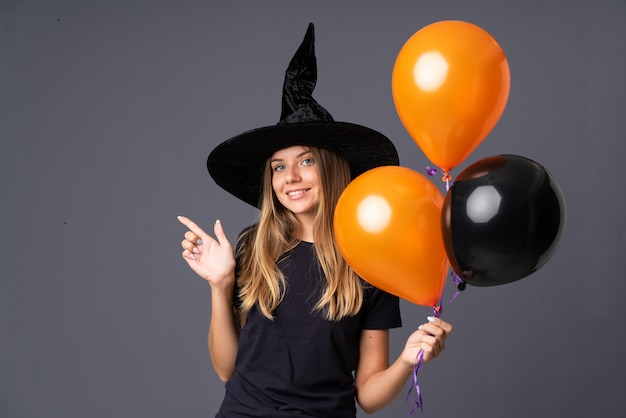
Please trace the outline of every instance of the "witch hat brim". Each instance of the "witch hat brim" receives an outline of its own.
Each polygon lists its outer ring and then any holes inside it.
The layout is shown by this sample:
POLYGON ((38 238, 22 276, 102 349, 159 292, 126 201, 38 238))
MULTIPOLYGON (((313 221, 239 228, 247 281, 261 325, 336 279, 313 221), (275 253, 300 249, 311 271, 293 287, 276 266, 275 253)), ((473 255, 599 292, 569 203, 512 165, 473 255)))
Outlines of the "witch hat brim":
POLYGON ((211 176, 218 185, 233 195, 251 205, 259 208, 263 174, 266 161, 278 150, 296 145, 316 147, 332 150, 345 158, 349 164, 352 178, 378 166, 399 164, 398 154, 392 142, 384 135, 372 129, 352 123, 334 121, 330 113, 311 97, 317 78, 317 70, 314 49, 314 32, 313 24, 309 24, 305 38, 292 59, 286 72, 283 88, 282 113, 278 124, 251 130, 231 138, 217 146, 210 154, 207 161, 207 167, 211 176))

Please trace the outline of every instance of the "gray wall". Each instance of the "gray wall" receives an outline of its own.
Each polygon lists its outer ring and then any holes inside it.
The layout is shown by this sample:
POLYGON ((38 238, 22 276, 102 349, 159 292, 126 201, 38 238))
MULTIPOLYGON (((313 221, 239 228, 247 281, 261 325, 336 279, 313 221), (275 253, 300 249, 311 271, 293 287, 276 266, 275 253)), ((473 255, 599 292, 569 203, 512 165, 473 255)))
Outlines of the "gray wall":
MULTIPOLYGON (((421 27, 438 20, 463 19, 483 27, 499 41, 508 56, 512 79, 510 99, 499 124, 457 171, 484 157, 504 153, 524 155, 547 167, 559 181, 567 198, 568 224, 559 249, 547 265, 528 278, 509 285, 489 288, 469 287, 442 315, 456 326, 443 356, 420 370, 426 417, 617 417, 626 413, 623 317, 625 282, 620 264, 625 254, 623 165, 626 99, 626 3, 622 0, 502 0, 308 1, 170 1, 0 0, 0 220, 0 416, 9 418, 68 417, 212 417, 223 397, 223 386, 212 370, 205 347, 210 308, 210 289, 181 260, 179 244, 184 230, 175 215, 187 215, 207 227, 220 217, 231 238, 255 219, 255 212, 216 187, 204 170, 209 150, 230 136, 278 121, 283 72, 310 20, 316 24, 319 81, 315 96, 339 120, 364 124, 387 134, 398 146, 402 165, 421 171, 429 163, 404 129, 393 107, 390 84, 393 61, 404 42, 421 27)), ((430 308, 402 303, 404 328, 392 332, 392 354, 397 356, 407 335, 431 313, 430 308)), ((403 395, 377 417, 407 416, 403 395)))

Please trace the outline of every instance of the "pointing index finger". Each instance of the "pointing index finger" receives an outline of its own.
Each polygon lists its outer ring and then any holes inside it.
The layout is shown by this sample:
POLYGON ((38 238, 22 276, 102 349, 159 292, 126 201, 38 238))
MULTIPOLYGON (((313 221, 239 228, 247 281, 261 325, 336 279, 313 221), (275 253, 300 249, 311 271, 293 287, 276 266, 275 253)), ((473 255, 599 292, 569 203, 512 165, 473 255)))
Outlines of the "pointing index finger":
POLYGON ((186 217, 182 216, 178 216, 177 219, 191 231, 197 235, 202 238, 204 238, 208 236, 205 231, 190 219, 186 217))

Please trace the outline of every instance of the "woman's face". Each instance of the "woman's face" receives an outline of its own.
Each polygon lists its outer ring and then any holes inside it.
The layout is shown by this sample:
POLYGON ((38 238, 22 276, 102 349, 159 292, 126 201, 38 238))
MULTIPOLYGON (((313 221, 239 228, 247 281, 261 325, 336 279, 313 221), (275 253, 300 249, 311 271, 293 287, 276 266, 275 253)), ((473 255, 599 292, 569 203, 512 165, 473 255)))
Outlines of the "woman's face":
POLYGON ((272 175, 272 187, 280 203, 287 209, 293 212, 301 222, 312 221, 320 200, 321 186, 317 168, 317 164, 310 149, 303 146, 294 146, 277 151, 273 154, 270 160, 272 175))

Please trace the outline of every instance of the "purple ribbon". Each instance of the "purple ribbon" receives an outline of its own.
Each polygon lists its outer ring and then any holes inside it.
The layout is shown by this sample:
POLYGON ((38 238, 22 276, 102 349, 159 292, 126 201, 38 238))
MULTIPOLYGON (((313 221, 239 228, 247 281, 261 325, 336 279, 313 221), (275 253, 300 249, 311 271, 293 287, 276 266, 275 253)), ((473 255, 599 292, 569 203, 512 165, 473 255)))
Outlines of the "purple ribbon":
MULTIPOLYGON (((418 373, 423 362, 424 355, 424 351, 420 349, 416 357, 417 362, 414 367, 413 374, 413 378, 406 396, 405 403, 411 402, 413 406, 409 413, 411 416, 418 408, 423 415, 423 400, 421 391, 418 380, 418 373), (415 388, 415 394, 413 397, 413 388, 415 388)), ((457 289, 447 304, 451 304, 465 287, 465 283, 453 270, 450 274, 457 289)), ((434 317, 439 318, 443 311, 443 291, 439 305, 433 307, 434 317)))
MULTIPOLYGON (((447 171, 443 171, 442 182, 443 180, 446 184, 446 191, 450 190, 452 177, 447 171)), ((429 166, 426 166, 426 172, 428 176, 434 176, 438 171, 437 169, 429 166)))
POLYGON ((409 389, 405 402, 407 404, 410 400, 413 404, 413 407, 410 411, 410 416, 419 408, 423 414, 423 403, 422 396, 420 388, 418 381, 418 373, 422 363, 424 355, 424 351, 420 349, 416 357, 417 362, 414 367, 413 374, 413 380, 412 385, 409 389), (417 399, 412 398, 412 391, 415 387, 415 395, 417 399))

